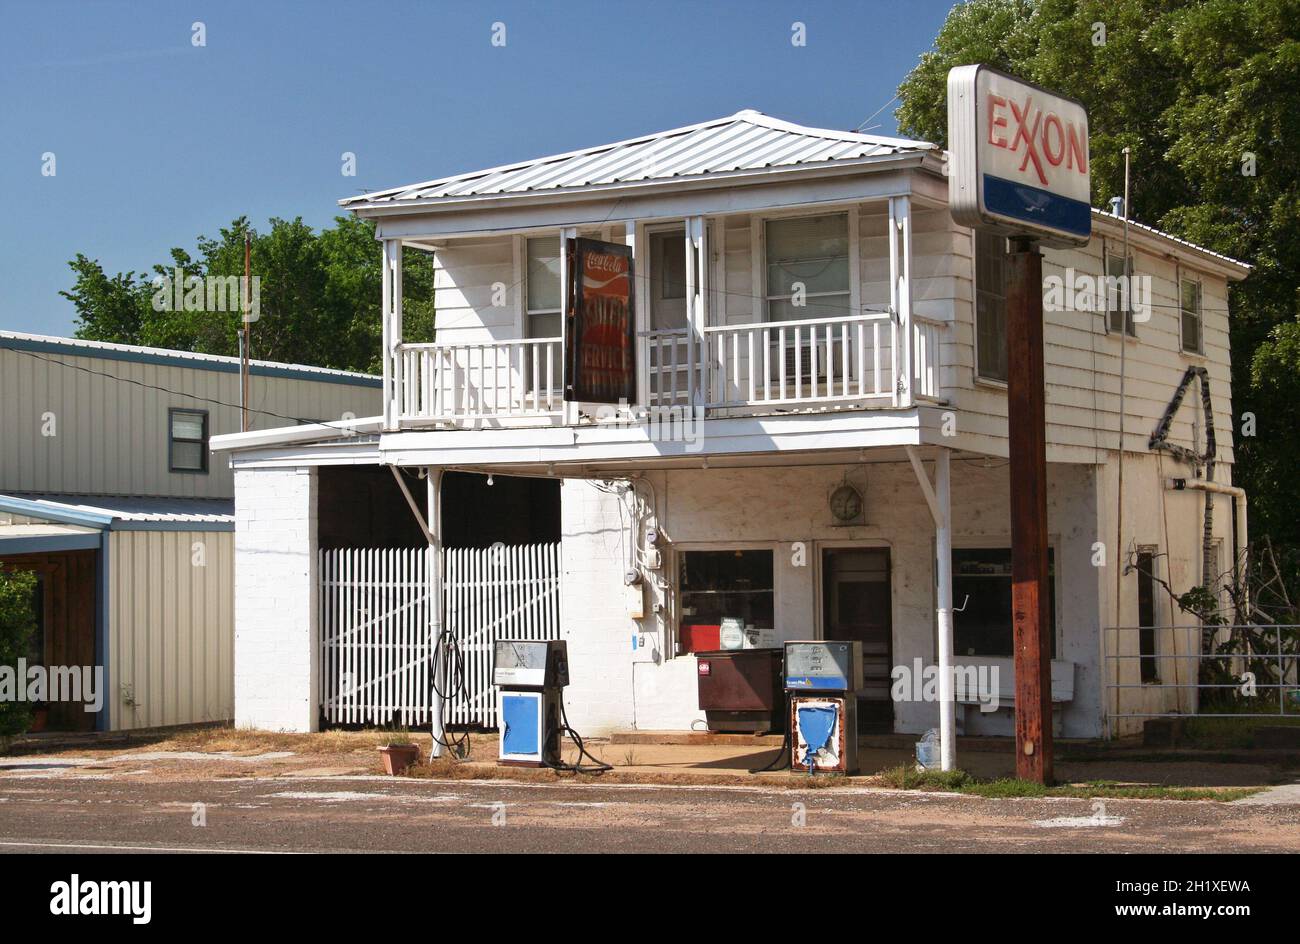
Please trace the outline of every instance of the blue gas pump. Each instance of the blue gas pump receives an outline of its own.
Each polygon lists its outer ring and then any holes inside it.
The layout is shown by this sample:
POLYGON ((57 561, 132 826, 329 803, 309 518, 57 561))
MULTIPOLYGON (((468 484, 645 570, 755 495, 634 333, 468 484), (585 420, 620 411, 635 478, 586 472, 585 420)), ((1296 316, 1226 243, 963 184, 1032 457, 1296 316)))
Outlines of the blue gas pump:
POLYGON ((803 769, 812 774, 818 771, 850 774, 858 771, 857 743, 858 739, 857 696, 864 683, 861 641, 786 641, 784 664, 785 687, 790 703, 790 761, 792 769, 803 769))
POLYGON ((508 766, 557 767, 561 764, 560 740, 563 723, 562 691, 569 683, 567 648, 563 640, 496 640, 494 647, 493 682, 498 688, 498 715, 500 727, 499 764, 508 766))

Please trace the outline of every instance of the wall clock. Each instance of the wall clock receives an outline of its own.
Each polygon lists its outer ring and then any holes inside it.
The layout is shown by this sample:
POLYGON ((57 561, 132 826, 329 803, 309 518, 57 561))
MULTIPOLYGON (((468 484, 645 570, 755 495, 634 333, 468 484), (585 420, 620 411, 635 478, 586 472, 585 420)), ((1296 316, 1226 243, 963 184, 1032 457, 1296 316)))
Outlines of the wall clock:
POLYGON ((832 514, 838 523, 845 524, 850 523, 861 517, 864 506, 862 494, 853 486, 846 482, 838 486, 831 495, 829 502, 832 514))

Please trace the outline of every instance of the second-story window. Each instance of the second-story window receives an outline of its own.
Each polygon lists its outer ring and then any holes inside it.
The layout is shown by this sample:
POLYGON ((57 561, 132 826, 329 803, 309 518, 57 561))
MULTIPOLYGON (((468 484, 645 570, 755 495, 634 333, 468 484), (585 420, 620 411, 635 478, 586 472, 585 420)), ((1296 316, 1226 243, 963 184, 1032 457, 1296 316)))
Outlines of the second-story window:
POLYGON ((766 296, 769 321, 784 321, 842 317, 850 314, 849 238, 847 214, 840 213, 817 216, 770 220, 766 224, 766 296))
POLYGON ((1123 255, 1108 254, 1106 256, 1106 302, 1108 331, 1115 333, 1125 330, 1130 337, 1136 337, 1135 324, 1131 301, 1126 291, 1121 289, 1125 275, 1133 276, 1133 264, 1130 256, 1127 274, 1123 255))
POLYGON ((208 472, 208 415, 206 411, 171 409, 169 413, 169 470, 173 472, 204 473, 208 472))
POLYGON ((525 314, 525 335, 531 338, 554 338, 562 335, 561 268, 560 238, 556 237, 540 237, 526 239, 525 314))
POLYGON ((1007 273, 1006 238, 977 230, 975 241, 976 323, 977 375, 983 379, 1007 382, 1008 376, 1006 285, 1007 273))
POLYGON ((1200 282, 1189 279, 1182 279, 1180 284, 1181 304, 1181 345, 1184 352, 1200 354, 1204 352, 1202 301, 1202 287, 1200 282))

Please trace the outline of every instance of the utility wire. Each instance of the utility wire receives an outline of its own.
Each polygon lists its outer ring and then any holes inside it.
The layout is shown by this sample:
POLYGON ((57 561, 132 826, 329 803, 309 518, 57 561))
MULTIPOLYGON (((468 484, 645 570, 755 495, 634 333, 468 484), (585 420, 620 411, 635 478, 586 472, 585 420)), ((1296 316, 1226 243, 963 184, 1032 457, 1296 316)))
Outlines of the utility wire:
MULTIPOLYGON (((186 398, 200 402, 226 407, 238 410, 241 405, 181 391, 129 378, 123 377, 42 355, 38 353, 14 348, 16 352, 59 366, 89 374, 104 377, 111 380, 186 398)), ((300 418, 278 413, 274 411, 249 407, 250 412, 287 420, 298 426, 317 426, 335 431, 348 429, 355 424, 340 420, 338 424, 319 421, 305 421, 300 418)))

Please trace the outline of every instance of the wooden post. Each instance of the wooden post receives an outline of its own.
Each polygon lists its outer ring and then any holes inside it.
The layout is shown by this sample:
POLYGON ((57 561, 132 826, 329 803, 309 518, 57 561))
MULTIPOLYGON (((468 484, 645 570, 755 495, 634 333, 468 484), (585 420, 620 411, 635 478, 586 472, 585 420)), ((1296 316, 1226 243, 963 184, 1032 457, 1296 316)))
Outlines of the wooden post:
POLYGON ((1013 237, 1007 295, 1008 381, 1008 418, 1012 547, 1012 604, 1015 686, 1016 773, 1019 778, 1045 784, 1053 781, 1052 715, 1050 681, 1050 639, 1047 626, 1048 594, 1044 349, 1042 294, 1042 258, 1034 239, 1013 237))

